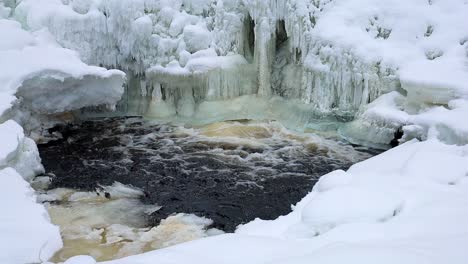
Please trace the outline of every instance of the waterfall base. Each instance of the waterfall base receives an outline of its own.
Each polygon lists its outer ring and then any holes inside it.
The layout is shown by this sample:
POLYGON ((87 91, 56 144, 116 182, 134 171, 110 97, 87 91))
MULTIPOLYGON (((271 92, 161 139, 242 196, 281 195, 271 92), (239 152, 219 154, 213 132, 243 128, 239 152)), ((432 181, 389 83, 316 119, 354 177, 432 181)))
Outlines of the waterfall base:
MULTIPOLYGON (((291 211, 291 205, 296 203, 309 192, 320 176, 337 169, 343 169, 374 154, 371 150, 350 145, 310 133, 297 133, 289 131, 276 121, 256 121, 242 120, 216 123, 202 126, 163 124, 138 118, 115 118, 86 122, 60 129, 63 139, 39 146, 45 168, 52 175, 49 190, 52 194, 58 190, 79 190, 81 194, 72 194, 50 206, 52 218, 62 210, 77 211, 79 222, 92 216, 80 216, 92 203, 94 207, 102 208, 97 215, 107 211, 112 215, 119 211, 119 217, 101 216, 97 224, 93 219, 85 229, 87 234, 97 233, 99 239, 85 244, 83 253, 89 254, 89 243, 101 244, 102 251, 95 254, 103 254, 103 259, 108 259, 108 255, 123 256, 120 249, 131 250, 134 245, 135 253, 171 245, 172 241, 187 241, 176 237, 185 236, 186 227, 168 235, 166 231, 158 231, 151 241, 135 245, 142 236, 135 235, 113 242, 103 238, 103 233, 108 235, 112 225, 119 224, 141 229, 133 233, 154 233, 150 227, 161 229, 163 225, 186 217, 204 220, 193 229, 193 225, 188 224, 191 240, 219 232, 209 228, 231 232, 240 224, 248 222, 258 217, 264 219, 274 219, 291 211), (116 193, 104 186, 115 186, 116 182, 133 186, 141 192, 127 201, 120 200, 122 193, 128 196, 129 191, 116 193), (126 223, 130 218, 138 223, 126 223), (122 218, 127 220, 120 222, 114 222, 122 218), (180 212, 188 215, 177 216, 180 212), (147 246, 156 243, 155 247, 147 246)), ((65 243, 67 252, 61 252, 66 256, 80 252, 74 249, 74 243, 83 244, 82 237, 65 243)), ((62 221, 62 225, 76 224, 76 221, 62 221)))

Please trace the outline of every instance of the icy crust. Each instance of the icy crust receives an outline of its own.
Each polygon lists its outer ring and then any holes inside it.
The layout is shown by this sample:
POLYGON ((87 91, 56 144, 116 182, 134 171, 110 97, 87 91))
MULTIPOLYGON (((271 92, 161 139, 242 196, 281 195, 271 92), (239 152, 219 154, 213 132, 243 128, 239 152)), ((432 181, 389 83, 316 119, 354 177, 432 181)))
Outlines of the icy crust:
MULTIPOLYGON (((202 239, 163 249, 104 263, 108 264, 135 263, 212 263, 308 263, 312 260, 318 263, 340 263, 358 259, 363 263, 445 263, 464 263, 468 257, 464 246, 468 241, 468 229, 465 224, 468 219, 468 150, 467 146, 446 145, 437 140, 429 140, 422 142, 413 140, 380 155, 352 166, 347 172, 336 171, 322 177, 311 193, 295 206, 290 214, 271 221, 257 220, 239 227, 235 234, 228 234, 202 239), (216 252, 209 254, 203 254, 199 252, 211 252, 216 247, 216 252)), ((96 263, 92 259, 83 257, 71 258, 68 263, 96 263)))
POLYGON ((33 112, 48 113, 63 112, 78 109, 85 106, 106 104, 113 105, 119 100, 123 91, 124 73, 116 70, 109 70, 84 64, 73 51, 62 48, 54 41, 52 36, 45 30, 30 33, 21 29, 20 23, 10 20, 0 20, 0 31, 9 36, 3 40, 0 46, 0 66, 1 70, 0 77, 1 86, 0 91, 2 100, 0 105, 0 116, 5 114, 14 104, 19 104, 33 112))
POLYGON ((255 72, 243 55, 244 43, 242 38, 244 14, 237 1, 220 2, 212 1, 162 1, 150 0, 128 1, 43 1, 22 1, 15 11, 15 17, 26 26, 35 29, 48 28, 61 44, 71 49, 79 51, 81 57, 88 63, 116 67, 128 71, 132 79, 128 82, 126 95, 118 110, 122 113, 155 116, 191 116, 196 103, 202 100, 219 99, 227 99, 241 95, 257 93, 255 72))
POLYGON ((39 194, 37 200, 41 202, 46 202, 46 207, 53 223, 59 226, 64 245, 49 261, 56 263, 65 261, 72 256, 83 254, 88 254, 100 261, 129 256, 209 236, 221 234, 219 229, 207 228, 214 222, 206 218, 188 214, 176 214, 164 219, 155 227, 146 227, 146 217, 155 211, 159 210, 162 206, 150 205, 143 205, 139 199, 144 195, 143 191, 134 187, 115 182, 110 186, 105 186, 90 192, 77 191, 72 189, 60 188, 43 191, 39 194))

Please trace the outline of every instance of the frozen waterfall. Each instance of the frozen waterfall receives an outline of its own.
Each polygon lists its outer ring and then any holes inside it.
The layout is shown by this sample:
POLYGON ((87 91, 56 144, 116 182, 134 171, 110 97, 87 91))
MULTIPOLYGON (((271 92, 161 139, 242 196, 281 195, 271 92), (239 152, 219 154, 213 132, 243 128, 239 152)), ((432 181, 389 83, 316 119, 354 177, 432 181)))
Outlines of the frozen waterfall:
POLYGON ((337 52, 327 43, 317 38, 311 32, 315 25, 305 17, 321 15, 317 12, 325 3, 318 3, 305 7, 294 1, 149 1, 112 1, 24 1, 16 8, 15 15, 29 27, 34 29, 46 26, 63 46, 79 51, 85 61, 91 64, 122 69, 131 76, 127 85, 126 102, 122 102, 120 111, 130 115, 168 116, 175 115, 186 117, 194 116, 198 104, 207 101, 227 100, 244 95, 255 95, 262 98, 277 96, 297 100, 304 104, 310 104, 317 114, 333 114, 352 117, 359 108, 378 97, 382 93, 396 88, 394 72, 378 64, 363 63, 351 55, 341 56, 346 50, 337 52))
MULTIPOLYGON (((466 61, 466 33, 451 26, 464 23, 466 5, 458 0, 450 0, 450 3, 426 2, 408 4, 412 10, 421 10, 421 16, 413 16, 407 13, 408 6, 385 1, 378 4, 376 9, 361 9, 356 6, 366 5, 360 2, 279 0, 177 0, 173 1, 153 0, 61 0, 24 0, 11 12, 14 18, 22 22, 24 27, 35 30, 46 27, 62 46, 78 51, 82 59, 89 64, 124 70, 128 76, 125 94, 115 113, 103 115, 141 115, 153 118, 195 120, 210 115, 210 121, 231 118, 269 118, 285 121, 282 117, 291 116, 294 120, 285 119, 302 129, 310 124, 302 124, 304 115, 308 120, 327 119, 351 120, 362 117, 368 105, 380 96, 393 91, 410 96, 417 109, 425 109, 421 105, 447 90, 451 91, 443 104, 447 104, 450 99, 466 97, 466 89, 459 80, 468 78, 463 68, 466 61), (225 112, 233 100, 246 101, 238 112, 225 112), (259 108, 271 111, 252 115, 259 108), (440 72, 440 76, 430 76, 426 72, 440 72), (432 17, 430 22, 422 17, 432 17)), ((377 134, 386 133, 385 137, 377 137, 370 140, 385 145, 395 130, 407 124, 389 124, 384 120, 378 126, 389 130, 385 132, 378 130, 377 134)), ((102 115, 100 108, 86 111, 85 115, 102 115)), ((367 129, 362 125, 356 125, 358 133, 367 129)))

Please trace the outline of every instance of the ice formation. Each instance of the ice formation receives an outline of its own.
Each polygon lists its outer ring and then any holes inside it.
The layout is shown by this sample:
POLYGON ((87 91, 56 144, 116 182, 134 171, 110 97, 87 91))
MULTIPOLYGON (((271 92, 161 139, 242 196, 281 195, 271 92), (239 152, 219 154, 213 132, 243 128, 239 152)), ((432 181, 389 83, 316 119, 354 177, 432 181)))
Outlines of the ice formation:
MULTIPOLYGON (((314 105, 315 110, 321 113, 335 112, 342 115, 351 115, 361 106, 386 91, 395 89, 394 70, 360 60, 345 48, 341 47, 332 48, 331 40, 323 40, 315 32, 315 20, 319 21, 324 3, 303 3, 299 1, 201 1, 146 1, 83 1, 71 1, 67 4, 60 1, 24 1, 15 9, 15 17, 28 27, 35 29, 47 27, 63 46, 79 51, 85 61, 92 64, 119 68, 133 73, 139 81, 128 85, 128 89, 137 91, 137 96, 150 97, 156 108, 167 103, 174 110, 167 110, 172 114, 178 113, 178 100, 185 104, 189 101, 198 102, 206 100, 225 100, 242 95, 255 94, 262 97, 277 95, 299 100, 304 103, 314 105), (244 76, 240 82, 238 76, 244 76)), ((182 111, 181 115, 194 115, 189 111, 182 111)), ((145 114, 148 106, 138 112, 145 114)))
MULTIPOLYGON (((447 104, 450 100, 467 96, 466 45, 468 37, 460 25, 466 23, 467 5, 463 0, 406 2, 385 0, 375 3, 369 0, 333 1, 276 0, 272 1, 246 0, 182 0, 172 1, 150 0, 127 1, 67 0, 24 0, 11 12, 25 27, 36 30, 46 27, 62 46, 78 51, 85 63, 123 69, 131 76, 124 97, 118 108, 122 113, 164 118, 177 116, 192 119, 203 114, 204 103, 225 102, 240 96, 252 96, 266 100, 272 96, 278 96, 302 105, 305 110, 291 109, 291 115, 337 116, 348 119, 364 113, 366 105, 385 93, 396 91, 407 95, 410 100, 441 104, 447 104), (419 10, 412 15, 408 10, 419 10)), ((379 134, 395 132, 393 125, 384 123, 379 134)), ((387 144, 388 136, 371 138, 370 143, 387 144)))

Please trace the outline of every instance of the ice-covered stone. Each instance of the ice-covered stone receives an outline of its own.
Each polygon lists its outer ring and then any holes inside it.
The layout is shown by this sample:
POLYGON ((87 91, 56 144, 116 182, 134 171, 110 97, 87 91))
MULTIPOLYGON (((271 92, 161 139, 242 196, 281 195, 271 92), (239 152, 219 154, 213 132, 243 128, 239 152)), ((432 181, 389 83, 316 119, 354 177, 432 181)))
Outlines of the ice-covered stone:
POLYGON ((12 167, 23 176, 24 179, 30 181, 34 176, 44 172, 44 168, 43 168, 37 147, 33 140, 24 136, 23 128, 14 121, 9 120, 0 125, 0 168, 12 167))

